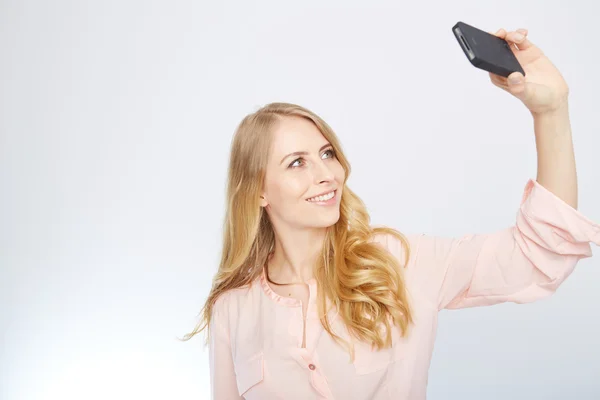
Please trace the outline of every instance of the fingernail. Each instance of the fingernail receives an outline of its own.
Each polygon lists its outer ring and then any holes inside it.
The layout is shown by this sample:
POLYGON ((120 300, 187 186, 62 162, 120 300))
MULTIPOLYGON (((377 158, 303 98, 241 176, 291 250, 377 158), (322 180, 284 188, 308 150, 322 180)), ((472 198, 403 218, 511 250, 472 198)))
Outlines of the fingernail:
POLYGON ((518 32, 514 34, 513 37, 516 41, 520 41, 524 39, 524 35, 520 33, 518 33, 518 32))
POLYGON ((521 82, 521 76, 519 75, 513 76, 515 75, 510 75, 508 79, 511 84, 517 84, 521 82))

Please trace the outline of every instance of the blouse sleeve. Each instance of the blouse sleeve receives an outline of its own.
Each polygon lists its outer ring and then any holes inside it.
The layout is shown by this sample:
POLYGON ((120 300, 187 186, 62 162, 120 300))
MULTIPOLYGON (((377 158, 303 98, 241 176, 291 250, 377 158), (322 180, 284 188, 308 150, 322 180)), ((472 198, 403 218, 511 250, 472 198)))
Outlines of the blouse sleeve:
POLYGON ((226 316, 223 307, 223 296, 214 304, 209 331, 209 353, 210 375, 212 398, 214 400, 242 400, 238 393, 237 384, 233 361, 230 341, 228 331, 225 327, 226 325, 226 316))
POLYGON ((468 235, 458 238, 446 238, 423 235, 408 237, 411 248, 411 259, 406 272, 415 282, 420 291, 436 303, 438 309, 453 309, 489 305, 505 302, 526 303, 551 295, 572 272, 578 260, 592 255, 590 241, 600 246, 600 225, 593 222, 534 180, 528 180, 514 226, 491 234, 468 235))

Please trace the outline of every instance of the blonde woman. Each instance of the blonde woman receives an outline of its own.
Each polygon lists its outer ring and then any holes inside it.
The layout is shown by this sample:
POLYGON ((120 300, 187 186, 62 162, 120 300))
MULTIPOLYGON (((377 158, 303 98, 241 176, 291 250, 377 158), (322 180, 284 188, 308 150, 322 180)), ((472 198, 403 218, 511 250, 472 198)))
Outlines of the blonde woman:
POLYGON ((350 400, 425 399, 428 370, 435 338, 438 310, 488 305, 504 302, 530 302, 552 294, 572 271, 579 259, 591 256, 590 241, 600 245, 600 227, 577 211, 577 180, 567 106, 568 88, 559 71, 527 37, 527 30, 508 32, 501 30, 495 34, 519 46, 514 50, 526 73, 526 80, 517 72, 507 79, 491 75, 492 82, 521 100, 533 115, 538 157, 537 180, 528 180, 514 225, 496 233, 449 239, 419 235, 404 235, 392 229, 371 227, 364 203, 345 185, 351 168, 332 129, 315 114, 300 106, 282 103, 270 104, 243 119, 232 142, 222 257, 200 324, 186 338, 209 328, 210 363, 213 398, 218 400, 327 399, 350 400))

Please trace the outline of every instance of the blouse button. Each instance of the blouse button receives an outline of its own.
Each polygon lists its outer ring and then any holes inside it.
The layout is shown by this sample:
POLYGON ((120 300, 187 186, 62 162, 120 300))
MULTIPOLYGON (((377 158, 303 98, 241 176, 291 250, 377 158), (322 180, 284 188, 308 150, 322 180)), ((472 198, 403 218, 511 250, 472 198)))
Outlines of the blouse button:
POLYGON ((315 370, 316 368, 317 367, 313 364, 309 364, 309 366, 308 366, 310 370, 315 370))

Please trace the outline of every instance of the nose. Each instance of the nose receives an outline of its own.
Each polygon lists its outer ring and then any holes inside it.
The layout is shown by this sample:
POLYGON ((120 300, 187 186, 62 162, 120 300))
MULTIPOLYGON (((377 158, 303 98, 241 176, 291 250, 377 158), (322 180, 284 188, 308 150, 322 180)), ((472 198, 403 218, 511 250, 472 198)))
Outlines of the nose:
POLYGON ((335 177, 333 172, 325 162, 322 160, 315 164, 314 176, 316 181, 319 183, 329 182, 333 181, 335 177))

